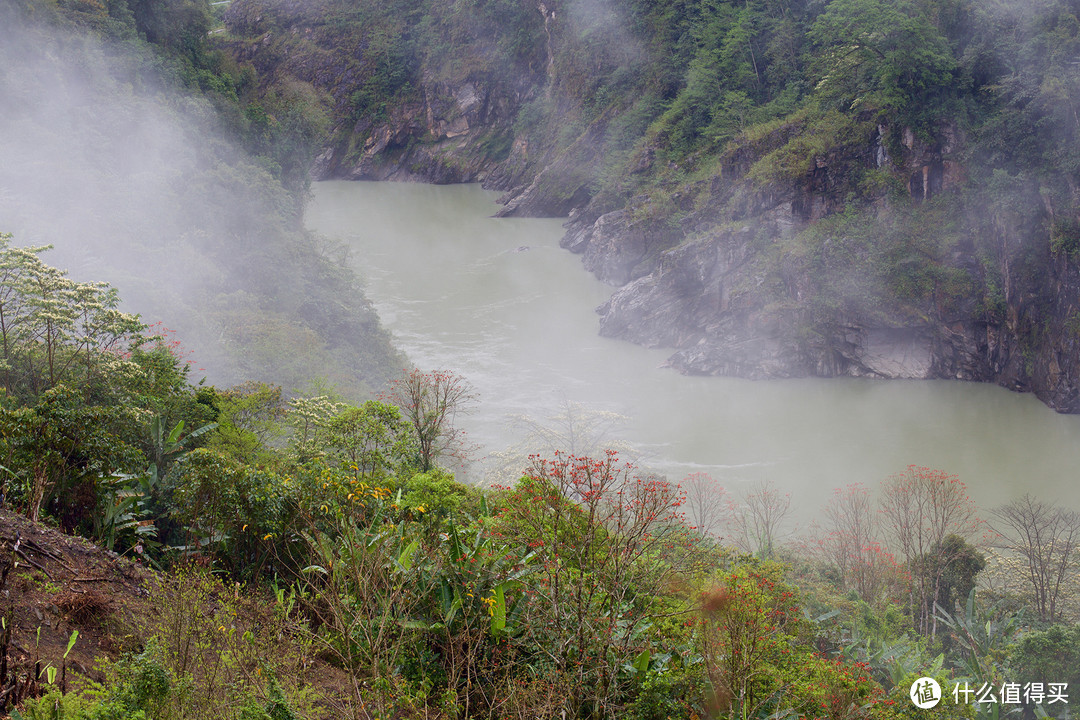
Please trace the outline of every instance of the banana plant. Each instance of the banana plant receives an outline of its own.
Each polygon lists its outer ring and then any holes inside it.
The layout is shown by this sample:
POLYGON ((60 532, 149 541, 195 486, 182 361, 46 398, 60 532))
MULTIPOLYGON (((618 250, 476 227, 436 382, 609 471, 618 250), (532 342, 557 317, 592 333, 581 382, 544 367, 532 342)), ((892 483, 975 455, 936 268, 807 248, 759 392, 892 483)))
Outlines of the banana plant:
POLYGON ((869 665, 876 679, 887 689, 893 688, 918 671, 929 670, 926 674, 933 675, 940 670, 944 662, 944 654, 940 653, 927 665, 923 648, 919 642, 906 635, 893 641, 879 640, 875 642, 875 638, 861 638, 856 635, 855 640, 841 650, 841 655, 851 662, 863 661, 869 665))
POLYGON ((1001 672, 997 661, 1004 657, 1010 644, 1022 627, 1024 613, 1022 609, 1015 613, 1004 613, 999 603, 982 612, 975 601, 975 592, 973 588, 968 597, 964 614, 951 614, 939 605, 934 604, 938 620, 951 630, 964 654, 957 666, 973 680, 992 683, 1001 672))
POLYGON ((98 513, 94 522, 95 538, 100 545, 111 550, 125 533, 133 533, 143 544, 152 541, 157 535, 157 528, 152 518, 152 502, 161 480, 169 465, 189 450, 186 446, 188 442, 216 428, 217 423, 209 423, 183 436, 185 422, 181 419, 168 433, 165 419, 161 416, 154 416, 150 426, 150 462, 146 470, 139 474, 116 474, 100 479, 99 486, 101 499, 98 513))
POLYGON ((534 571, 535 550, 519 558, 513 554, 512 549, 492 539, 478 523, 461 528, 452 516, 441 536, 440 555, 443 562, 429 570, 437 575, 431 579, 437 590, 437 600, 426 629, 443 631, 458 622, 473 622, 486 616, 488 630, 493 636, 502 637, 514 635, 520 630, 520 620, 525 608, 522 594, 514 592, 522 587, 524 578, 534 571))
MULTIPOLYGON (((1022 628, 1024 609, 1014 613, 1006 613, 1000 609, 1000 604, 995 604, 982 613, 975 601, 975 589, 971 589, 963 614, 951 614, 939 605, 935 603, 936 619, 950 629, 963 653, 959 661, 953 664, 967 676, 963 680, 981 684, 985 683, 1000 687, 1005 678, 1005 670, 1000 661, 1006 656, 1009 646, 1022 628)), ((1022 708, 1016 707, 1004 711, 999 703, 975 703, 979 717, 988 720, 998 720, 1001 714, 1018 715, 1022 708)))
POLYGON ((107 549, 112 550, 122 535, 129 532, 143 539, 151 539, 157 537, 157 527, 147 518, 152 487, 149 476, 144 475, 117 474, 103 478, 99 483, 99 490, 101 494, 99 513, 95 518, 95 536, 98 544, 107 549))
POLYGON ((163 478, 169 465, 189 450, 187 443, 218 427, 216 422, 208 423, 183 436, 185 421, 181 420, 173 427, 171 431, 167 431, 166 419, 159 415, 153 418, 150 428, 151 451, 150 456, 151 463, 147 470, 152 489, 163 478))

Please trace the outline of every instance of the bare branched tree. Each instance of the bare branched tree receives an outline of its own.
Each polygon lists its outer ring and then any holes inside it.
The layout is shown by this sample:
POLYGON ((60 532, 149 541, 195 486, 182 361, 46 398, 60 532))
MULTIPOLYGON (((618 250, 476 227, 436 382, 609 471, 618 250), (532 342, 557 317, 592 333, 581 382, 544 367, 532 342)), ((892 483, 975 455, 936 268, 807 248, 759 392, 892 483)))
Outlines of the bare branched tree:
POLYGON ((625 416, 614 412, 602 410, 577 402, 564 399, 558 413, 539 420, 526 416, 514 417, 514 423, 526 429, 532 452, 545 453, 562 453, 578 456, 601 455, 605 449, 615 449, 625 456, 626 448, 614 438, 629 419, 625 416))
POLYGON ((685 509, 688 521, 702 536, 716 537, 720 535, 727 519, 729 504, 726 499, 726 492, 719 482, 706 473, 697 472, 689 475, 682 481, 682 487, 686 494, 685 509))
POLYGON ((1026 495, 993 511, 995 519, 993 526, 998 535, 1000 547, 1020 556, 1026 566, 1026 577, 1034 593, 1034 604, 1041 620, 1052 621, 1060 616, 1059 601, 1062 589, 1080 559, 1080 513, 1048 504, 1026 495))
POLYGON ((563 398, 556 412, 541 417, 529 415, 515 415, 508 418, 514 429, 519 431, 519 441, 502 451, 490 453, 487 458, 486 483, 494 485, 509 485, 516 481, 531 465, 530 457, 534 455, 549 456, 557 453, 582 457, 601 456, 607 450, 616 450, 620 457, 637 465, 642 465, 640 453, 619 438, 629 418, 621 414, 563 398))
POLYGON ((898 574, 896 562, 884 549, 879 541, 875 510, 869 490, 861 484, 853 484, 836 490, 823 511, 824 522, 817 535, 812 540, 812 546, 822 562, 836 569, 840 586, 846 590, 855 590, 865 602, 874 602, 887 589, 898 574))
POLYGON ((457 414, 467 412, 477 397, 472 385, 463 377, 448 371, 435 371, 427 373, 414 369, 393 383, 385 399, 400 408, 404 417, 413 428, 419 448, 418 465, 423 473, 432 469, 439 458, 461 452, 465 446, 463 432, 453 425, 457 414))
POLYGON ((730 530, 731 539, 737 548, 745 552, 767 556, 771 555, 775 547, 780 527, 790 508, 790 494, 781 492, 769 481, 764 481, 746 490, 740 503, 731 505, 730 530))

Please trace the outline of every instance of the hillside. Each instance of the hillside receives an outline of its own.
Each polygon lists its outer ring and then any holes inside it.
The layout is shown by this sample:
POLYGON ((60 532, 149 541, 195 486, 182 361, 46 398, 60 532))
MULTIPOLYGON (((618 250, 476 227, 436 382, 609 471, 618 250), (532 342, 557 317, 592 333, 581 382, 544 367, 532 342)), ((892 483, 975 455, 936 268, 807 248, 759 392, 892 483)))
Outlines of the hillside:
POLYGON ((0 510, 0 553, 3 557, 2 582, 4 594, 3 614, 12 631, 4 642, 4 653, 9 661, 0 680, 0 692, 16 703, 33 692, 27 684, 37 663, 63 668, 65 659, 67 668, 61 679, 72 685, 85 684, 86 680, 103 681, 105 676, 94 665, 98 657, 136 648, 135 630, 147 622, 149 605, 146 600, 153 576, 137 563, 105 552, 86 541, 34 523, 8 510, 0 510), (78 634, 69 654, 65 656, 68 640, 76 629, 78 634))
POLYGON ((0 585, 3 591, 2 612, 6 622, 0 650, 0 707, 23 706, 51 690, 69 693, 61 706, 73 716, 82 696, 97 698, 100 705, 120 712, 126 693, 137 696, 152 687, 159 710, 169 699, 187 717, 217 717, 246 703, 273 708, 275 681, 304 708, 319 706, 322 712, 331 712, 342 689, 343 673, 308 653, 304 641, 267 594, 225 585, 200 566, 175 567, 168 574, 150 569, 142 556, 130 551, 125 557, 5 509, 0 509, 0 585), (153 686, 155 671, 165 678, 161 686, 153 686), (169 686, 186 675, 187 686, 169 686))
MULTIPOLYGON (((107 281, 120 290, 127 311, 139 314, 163 334, 179 333, 194 373, 222 386, 269 377, 293 393, 316 375, 354 399, 374 395, 403 364, 339 248, 303 230, 301 218, 307 195, 307 165, 290 148, 306 130, 300 119, 278 116, 291 127, 286 131, 269 121, 253 126, 236 89, 244 84, 241 69, 200 44, 206 38, 169 28, 154 34, 152 23, 123 4, 27 2, 0 5, 0 184, 0 233, 12 233, 17 246, 53 246, 47 262, 63 267, 77 280, 107 281)), ((173 8, 190 26, 209 19, 194 5, 173 8)))
POLYGON ((564 246, 583 255, 586 267, 620 290, 599 310, 603 334, 674 350, 669 363, 684 372, 758 378, 843 375, 980 380, 1034 393, 1060 412, 1080 412, 1078 326, 1077 90, 1077 10, 1063 0, 1014 6, 992 0, 780 2, 499 2, 347 3, 339 1, 236 0, 228 10, 221 48, 257 70, 263 93, 298 83, 319 97, 332 120, 314 167, 318 177, 481 182, 506 192, 504 214, 570 216, 564 246))

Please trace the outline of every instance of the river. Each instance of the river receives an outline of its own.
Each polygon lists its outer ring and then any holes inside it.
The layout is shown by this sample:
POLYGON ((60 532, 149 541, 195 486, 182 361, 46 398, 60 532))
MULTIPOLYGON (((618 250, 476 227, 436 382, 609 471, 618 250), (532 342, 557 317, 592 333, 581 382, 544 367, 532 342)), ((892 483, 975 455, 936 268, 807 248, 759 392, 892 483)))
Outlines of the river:
POLYGON ((857 482, 872 486, 913 463, 957 474, 985 510, 1027 492, 1080 509, 1080 417, 1058 415, 1033 397, 982 384, 939 381, 877 381, 853 379, 761 381, 683 376, 660 366, 669 353, 598 337, 596 309, 613 291, 581 268, 580 258, 558 248, 562 220, 494 218, 496 194, 475 186, 334 182, 317 183, 306 217, 310 228, 346 243, 368 293, 397 344, 420 369, 449 369, 469 379, 480 396, 474 411, 460 420, 477 446, 469 480, 483 480, 511 445, 520 445, 531 427, 521 415, 545 425, 571 408, 609 422, 608 442, 632 446, 644 464, 677 480, 692 472, 708 472, 732 493, 766 479, 791 494, 795 524, 812 521, 833 489, 857 482))

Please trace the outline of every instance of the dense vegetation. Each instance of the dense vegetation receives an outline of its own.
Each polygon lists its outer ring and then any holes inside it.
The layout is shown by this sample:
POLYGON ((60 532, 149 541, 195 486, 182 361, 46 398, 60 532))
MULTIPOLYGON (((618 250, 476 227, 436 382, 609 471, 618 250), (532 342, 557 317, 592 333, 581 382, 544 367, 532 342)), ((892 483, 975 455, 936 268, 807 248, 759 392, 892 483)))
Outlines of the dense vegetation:
MULTIPOLYGON (((914 678, 931 674, 943 685, 949 717, 998 716, 999 710, 1056 712, 1049 699, 1074 677, 1080 643, 1075 602, 1080 515, 1024 498, 999 509, 985 523, 958 477, 913 466, 882 482, 877 501, 861 486, 838 489, 813 529, 793 538, 783 525, 789 500, 766 484, 729 501, 710 477, 696 474, 678 484, 620 462, 616 455, 535 457, 511 485, 480 490, 459 485, 443 467, 460 449, 452 418, 477 400, 463 379, 449 372, 406 372, 379 398, 353 407, 324 396, 284 398, 279 387, 254 383, 227 388, 190 384, 180 344, 116 309, 119 298, 105 285, 75 283, 5 237, 0 252, 5 292, 0 298, 0 457, 5 503, 170 574, 152 588, 156 613, 120 658, 107 659, 106 685, 79 685, 61 656, 11 669, 15 683, 40 675, 13 718, 297 718, 338 717, 927 718, 906 699, 914 678), (1041 683, 1044 693, 998 704, 952 699, 952 687, 1005 691, 1006 683, 1041 683), (309 675, 314 662, 342 679, 324 696, 312 690, 309 675)), ((22 561, 17 539, 4 551, 4 575, 70 592, 22 561)), ((95 618, 68 612, 65 622, 75 631, 95 618)))
POLYGON ((228 29, 247 42, 266 46, 267 59, 253 50, 249 57, 278 74, 266 83, 300 79, 326 91, 337 132, 367 131, 390 111, 439 84, 484 83, 496 99, 511 94, 516 102, 514 134, 529 141, 529 159, 538 171, 558 152, 588 136, 602 145, 602 167, 579 168, 590 191, 615 207, 642 192, 703 192, 693 180, 707 178, 740 155, 754 165, 751 176, 759 182, 807 180, 810 160, 824 154, 848 164, 833 175, 846 184, 838 202, 880 198, 888 188, 877 167, 864 167, 880 124, 884 149, 901 162, 906 132, 932 145, 957 134, 946 155, 970 168, 967 180, 978 189, 996 169, 1018 182, 1041 184, 1063 214, 1073 207, 1068 189, 1078 178, 1072 151, 1074 135, 1075 74, 1068 65, 1076 38, 1076 9, 1064 1, 1014 5, 963 0, 945 3, 879 1, 709 3, 705 2, 555 3, 540 9, 527 2, 445 2, 360 4, 326 0, 300 5, 276 0, 241 0, 228 11, 228 29))

